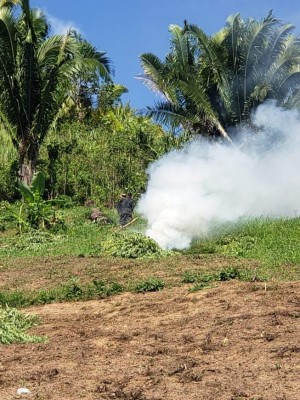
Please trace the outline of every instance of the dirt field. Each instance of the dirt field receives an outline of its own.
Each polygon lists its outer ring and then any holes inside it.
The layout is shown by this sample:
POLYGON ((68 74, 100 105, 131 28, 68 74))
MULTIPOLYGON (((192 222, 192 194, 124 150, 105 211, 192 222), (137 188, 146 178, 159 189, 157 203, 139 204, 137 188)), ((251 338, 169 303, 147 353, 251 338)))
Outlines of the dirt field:
POLYGON ((0 346, 0 400, 31 398, 38 400, 116 399, 131 400, 237 400, 245 399, 260 400, 300 400, 300 282, 279 284, 247 283, 231 281, 194 293, 187 293, 187 286, 165 289, 160 292, 141 294, 127 293, 103 300, 73 303, 55 304, 31 308, 27 312, 38 314, 42 323, 30 332, 48 336, 49 343, 4 346, 0 346), (30 389, 31 395, 17 395, 16 390, 22 386, 30 389))

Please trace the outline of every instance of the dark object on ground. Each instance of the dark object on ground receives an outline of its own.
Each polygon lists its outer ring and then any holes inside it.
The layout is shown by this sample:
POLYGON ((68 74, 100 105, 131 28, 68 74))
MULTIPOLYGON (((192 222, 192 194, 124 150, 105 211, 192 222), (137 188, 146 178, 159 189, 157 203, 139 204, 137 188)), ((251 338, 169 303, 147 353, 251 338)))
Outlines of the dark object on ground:
POLYGON ((98 223, 105 224, 109 223, 109 221, 107 217, 97 208, 92 208, 90 216, 91 221, 95 223, 98 223))

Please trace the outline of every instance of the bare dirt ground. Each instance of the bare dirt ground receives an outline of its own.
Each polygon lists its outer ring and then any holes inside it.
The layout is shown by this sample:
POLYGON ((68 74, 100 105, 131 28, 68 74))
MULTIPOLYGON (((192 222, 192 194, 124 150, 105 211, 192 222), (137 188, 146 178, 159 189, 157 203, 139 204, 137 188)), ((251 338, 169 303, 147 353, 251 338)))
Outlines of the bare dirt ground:
POLYGON ((188 294, 187 285, 165 289, 160 292, 140 294, 126 293, 113 297, 96 301, 56 304, 34 307, 25 311, 40 315, 41 324, 30 332, 48 336, 50 342, 43 344, 25 344, 0 347, 0 400, 9 400, 29 397, 37 400, 108 400, 112 399, 133 400, 279 400, 300 400, 300 282, 278 284, 253 282, 249 283, 232 281, 220 283, 215 287, 188 294), (21 387, 29 388, 32 394, 23 397, 16 395, 16 390, 21 387))

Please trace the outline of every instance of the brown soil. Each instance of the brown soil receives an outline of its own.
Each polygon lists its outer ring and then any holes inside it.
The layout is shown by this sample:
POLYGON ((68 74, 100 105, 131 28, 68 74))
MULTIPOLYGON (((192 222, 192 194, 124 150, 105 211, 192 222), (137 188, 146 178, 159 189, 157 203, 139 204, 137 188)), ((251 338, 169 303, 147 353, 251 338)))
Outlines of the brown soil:
POLYGON ((102 399, 143 400, 285 400, 300 400, 300 282, 279 284, 254 282, 246 283, 231 281, 194 293, 189 293, 186 285, 179 287, 170 287, 159 292, 142 294, 126 293, 110 298, 94 301, 46 305, 25 310, 40 316, 41 324, 30 332, 48 336, 50 342, 43 344, 25 344, 0 347, 0 400, 9 400, 28 397, 38 400, 98 400, 102 399), (17 396, 16 391, 20 386, 31 390, 31 396, 17 396))

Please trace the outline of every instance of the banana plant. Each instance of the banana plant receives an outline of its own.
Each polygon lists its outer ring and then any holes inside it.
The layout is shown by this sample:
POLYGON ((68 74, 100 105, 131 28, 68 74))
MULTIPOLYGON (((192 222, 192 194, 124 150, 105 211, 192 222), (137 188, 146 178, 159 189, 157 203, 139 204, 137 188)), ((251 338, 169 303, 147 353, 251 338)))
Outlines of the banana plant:
POLYGON ((44 200, 43 195, 45 188, 45 175, 40 171, 34 174, 31 185, 29 186, 22 181, 18 181, 18 189, 22 196, 23 201, 20 207, 19 215, 25 214, 25 218, 23 218, 32 229, 44 228, 51 224, 52 221, 55 220, 55 211, 51 203, 51 200, 44 200))

